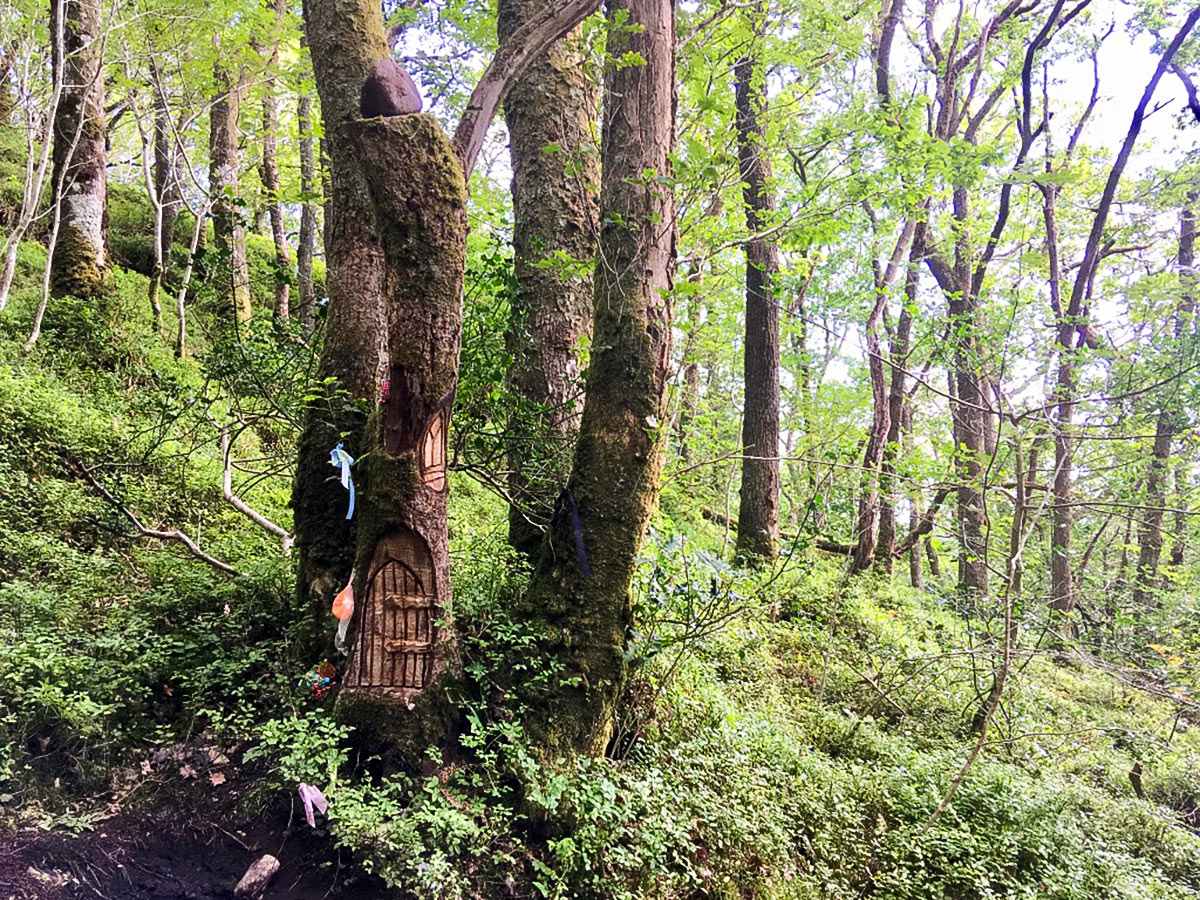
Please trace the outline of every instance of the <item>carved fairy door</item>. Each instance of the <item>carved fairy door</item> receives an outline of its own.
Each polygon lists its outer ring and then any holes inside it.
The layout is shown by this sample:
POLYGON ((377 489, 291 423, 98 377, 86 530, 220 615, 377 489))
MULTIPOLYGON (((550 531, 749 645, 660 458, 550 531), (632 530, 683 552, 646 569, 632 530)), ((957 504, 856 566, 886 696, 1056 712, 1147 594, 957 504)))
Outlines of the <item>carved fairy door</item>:
POLYGON ((420 692, 432 679, 437 608, 431 558, 422 541, 411 532, 397 532, 382 540, 377 547, 368 584, 366 600, 359 623, 354 655, 347 680, 348 688, 408 696, 420 692))

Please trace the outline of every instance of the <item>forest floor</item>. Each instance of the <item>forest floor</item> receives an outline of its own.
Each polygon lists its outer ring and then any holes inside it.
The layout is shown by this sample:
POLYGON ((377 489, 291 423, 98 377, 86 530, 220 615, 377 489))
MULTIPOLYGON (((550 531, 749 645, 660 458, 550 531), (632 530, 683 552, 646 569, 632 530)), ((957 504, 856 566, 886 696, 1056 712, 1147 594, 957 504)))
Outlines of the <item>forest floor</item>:
POLYGON ((218 789, 205 778, 184 779, 174 774, 159 785, 155 796, 78 832, 51 831, 35 826, 0 835, 0 898, 6 900, 227 900, 249 866, 266 853, 277 858, 281 866, 261 897, 301 900, 346 896, 369 900, 391 896, 382 881, 363 872, 344 850, 337 849, 324 827, 308 828, 299 804, 278 798, 250 814, 239 801, 253 786, 253 778, 233 771, 218 789))

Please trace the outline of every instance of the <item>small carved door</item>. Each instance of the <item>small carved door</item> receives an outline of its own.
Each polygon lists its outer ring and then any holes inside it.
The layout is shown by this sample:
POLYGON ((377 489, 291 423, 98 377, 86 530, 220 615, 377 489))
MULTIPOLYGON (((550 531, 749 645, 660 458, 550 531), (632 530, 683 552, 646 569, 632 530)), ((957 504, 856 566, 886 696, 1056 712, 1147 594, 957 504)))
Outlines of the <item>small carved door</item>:
POLYGON ((351 688, 406 694, 419 692, 429 683, 433 662, 435 600, 427 591, 422 579, 411 565, 389 554, 375 568, 370 578, 367 599, 359 625, 354 659, 348 681, 351 688))

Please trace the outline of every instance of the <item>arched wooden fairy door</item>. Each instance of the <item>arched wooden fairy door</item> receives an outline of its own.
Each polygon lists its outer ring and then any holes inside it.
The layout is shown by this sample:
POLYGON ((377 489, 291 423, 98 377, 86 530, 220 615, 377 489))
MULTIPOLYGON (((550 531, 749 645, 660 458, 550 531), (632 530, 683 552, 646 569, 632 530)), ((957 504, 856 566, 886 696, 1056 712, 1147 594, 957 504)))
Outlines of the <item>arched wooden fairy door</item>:
POLYGON ((423 541, 412 532, 399 532, 387 537, 377 546, 370 575, 346 685, 349 689, 404 695, 414 694, 425 688, 433 676, 438 607, 431 559, 423 541))
POLYGON ((422 440, 418 460, 422 481, 433 490, 440 492, 446 490, 446 466, 448 423, 448 407, 442 406, 430 420, 422 440))

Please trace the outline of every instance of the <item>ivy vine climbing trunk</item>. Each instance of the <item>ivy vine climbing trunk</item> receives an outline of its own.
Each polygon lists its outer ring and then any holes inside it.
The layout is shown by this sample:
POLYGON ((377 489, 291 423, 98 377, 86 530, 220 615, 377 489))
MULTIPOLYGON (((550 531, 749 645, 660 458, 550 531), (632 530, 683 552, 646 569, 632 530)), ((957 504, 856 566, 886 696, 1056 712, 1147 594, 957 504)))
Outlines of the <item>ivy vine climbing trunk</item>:
MULTIPOLYGON (((599 160, 594 146, 592 126, 598 111, 599 89, 586 70, 577 32, 552 47, 514 83, 505 100, 504 113, 510 136, 514 214, 514 268, 516 291, 506 341, 511 359, 506 379, 517 403, 509 421, 509 540, 513 547, 530 556, 538 549, 557 494, 568 475, 582 407, 579 345, 590 334, 593 281, 590 269, 595 250, 599 160)), ((500 0, 497 25, 501 40, 508 40, 532 13, 547 6, 547 0, 500 0)))
POLYGON ((745 244, 745 288, 744 407, 742 430, 743 455, 736 551, 749 561, 772 561, 778 553, 780 476, 779 441, 780 426, 779 341, 778 301, 774 290, 779 267, 778 250, 774 242, 761 234, 773 224, 776 208, 770 163, 765 144, 766 74, 756 54, 742 57, 735 65, 735 123, 748 238, 745 244))
POLYGON ((107 265, 107 216, 106 147, 107 125, 104 107, 102 12, 100 0, 69 0, 51 4, 51 35, 59 32, 58 15, 63 15, 64 46, 54 54, 55 78, 63 85, 53 120, 52 180, 59 209, 59 224, 50 271, 52 296, 95 297, 100 290, 107 265))
POLYGON ((605 747, 627 672, 625 653, 632 613, 631 584, 641 543, 657 498, 671 340, 671 300, 675 263, 675 201, 669 180, 674 131, 674 7, 671 0, 610 0, 607 13, 614 26, 608 33, 608 59, 625 61, 636 54, 644 64, 610 64, 605 74, 602 150, 601 228, 594 301, 593 341, 580 434, 567 496, 552 524, 524 602, 524 613, 545 626, 547 655, 562 664, 562 681, 551 697, 540 694, 529 724, 548 752, 599 752, 605 747))

